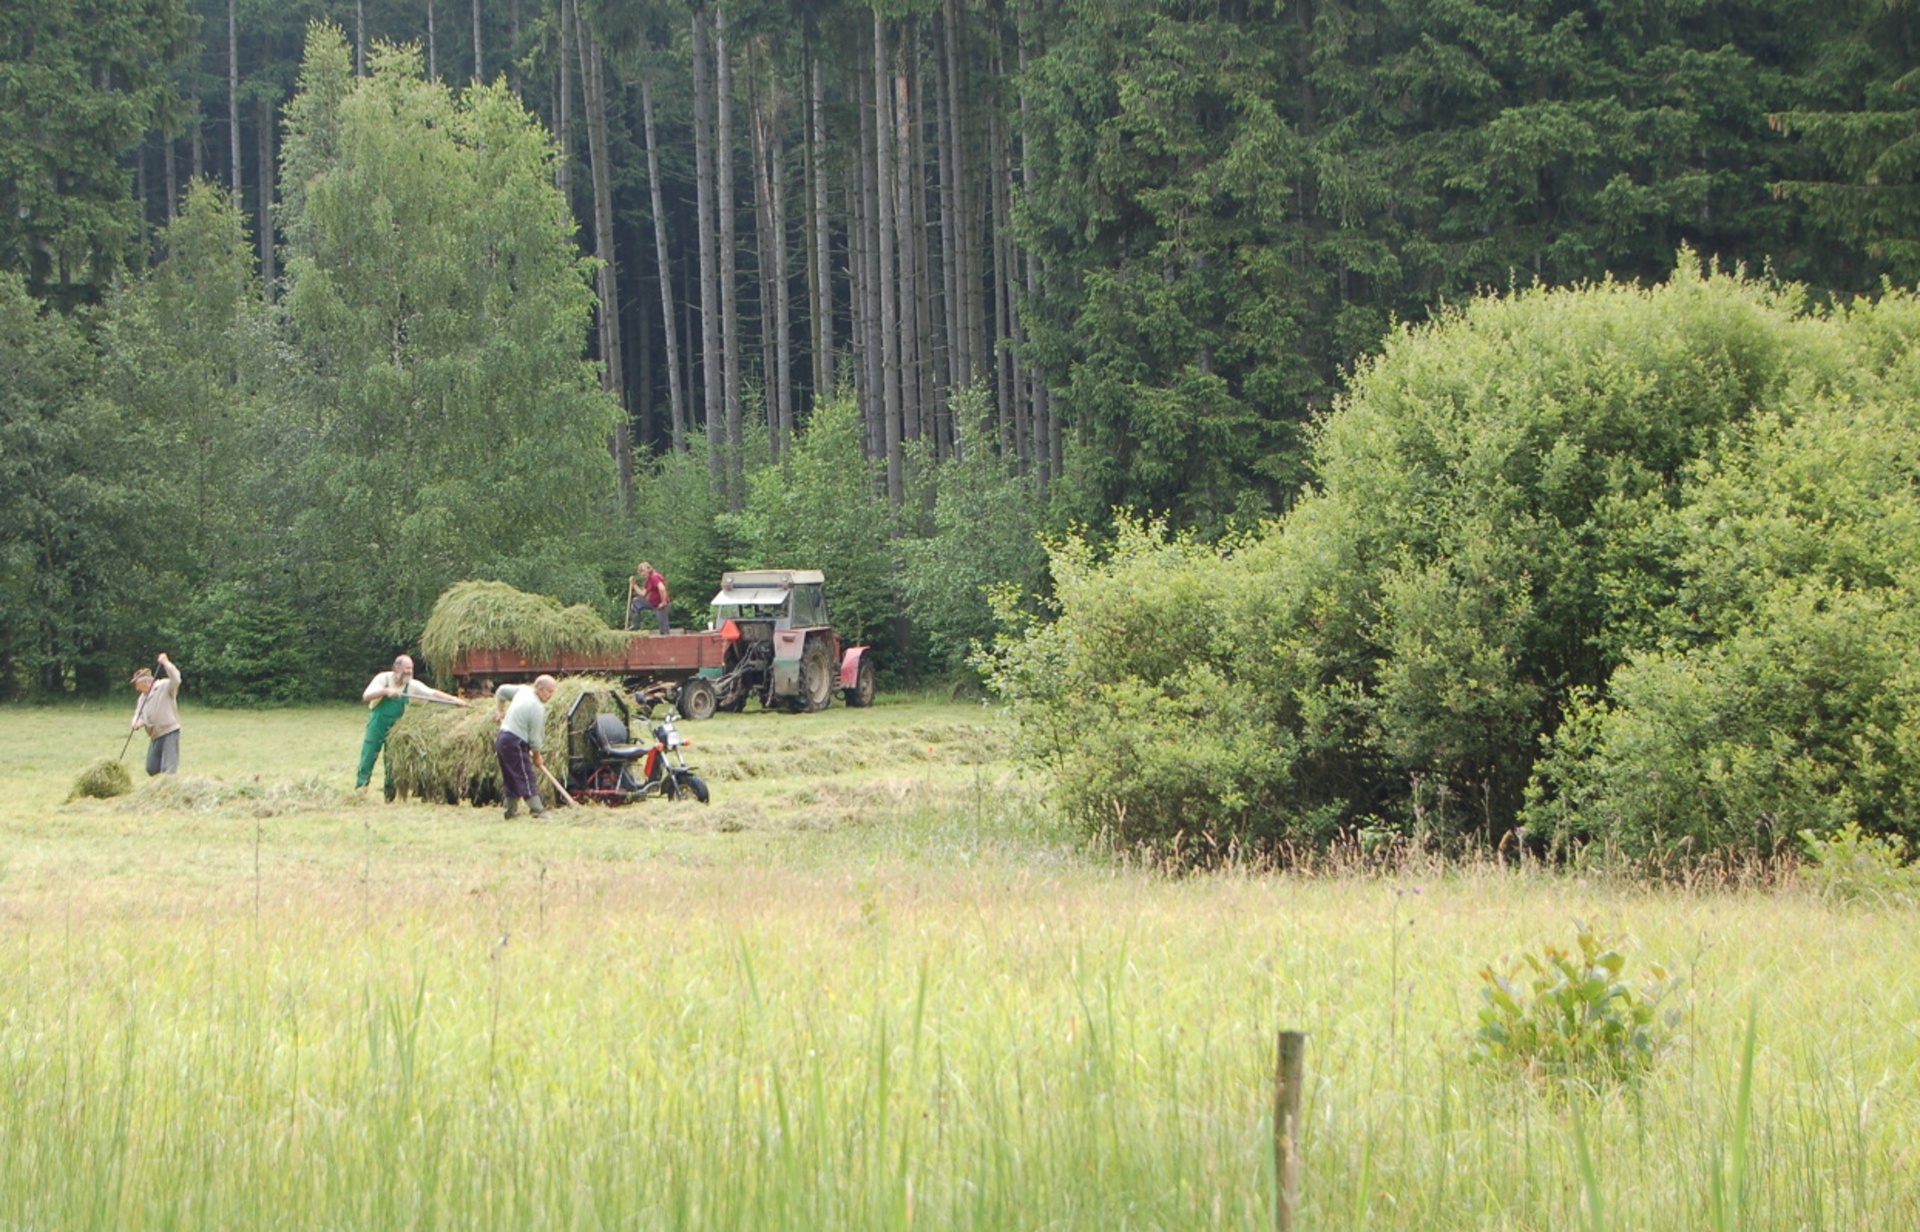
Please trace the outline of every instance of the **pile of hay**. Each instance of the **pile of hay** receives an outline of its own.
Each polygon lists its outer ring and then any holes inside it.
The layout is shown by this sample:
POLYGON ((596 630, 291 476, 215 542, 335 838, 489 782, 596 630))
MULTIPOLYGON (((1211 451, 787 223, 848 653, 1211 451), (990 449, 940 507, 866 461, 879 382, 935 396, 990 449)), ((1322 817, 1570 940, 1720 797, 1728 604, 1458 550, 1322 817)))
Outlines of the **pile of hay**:
POLYGON ((90 763, 81 771, 67 799, 71 801, 80 798, 106 799, 130 793, 132 789, 131 777, 123 762, 117 758, 101 757, 90 763))
MULTIPOLYGON (((417 798, 429 802, 487 804, 501 801, 500 771, 494 745, 501 705, 490 699, 476 699, 465 709, 431 705, 410 705, 388 736, 385 754, 392 766, 397 798, 417 798)), ((548 767, 565 782, 568 753, 566 715, 582 692, 622 689, 619 681, 596 677, 578 676, 560 679, 555 695, 548 703, 543 749, 548 767)), ((553 803, 552 785, 541 779, 542 796, 553 803)))
POLYGON ((451 586, 437 601, 422 633, 421 652, 438 680, 446 681, 459 654, 470 649, 515 648, 530 659, 543 660, 562 652, 617 652, 627 645, 630 634, 611 628, 593 609, 583 604, 564 607, 550 597, 526 593, 504 583, 489 581, 464 581, 451 586))

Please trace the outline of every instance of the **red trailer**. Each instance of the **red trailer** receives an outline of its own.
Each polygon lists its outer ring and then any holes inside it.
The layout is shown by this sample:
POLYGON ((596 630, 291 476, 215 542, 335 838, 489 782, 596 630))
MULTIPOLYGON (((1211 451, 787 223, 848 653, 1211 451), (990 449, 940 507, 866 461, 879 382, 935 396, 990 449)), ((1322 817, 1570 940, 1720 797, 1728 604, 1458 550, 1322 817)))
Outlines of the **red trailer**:
POLYGON ((471 649, 456 657, 451 675, 464 691, 483 692, 494 684, 531 679, 541 674, 564 675, 590 674, 618 678, 644 702, 673 701, 684 718, 704 721, 720 708, 736 710, 755 697, 766 707, 798 711, 823 710, 836 689, 852 707, 873 704, 875 671, 864 646, 843 647, 828 617, 822 573, 809 570, 758 570, 727 573, 711 602, 717 629, 632 635, 622 650, 607 652, 565 652, 542 657, 529 656, 512 647, 471 649))
POLYGON ((530 680, 539 675, 596 675, 617 678, 637 692, 654 694, 653 701, 682 693, 684 684, 704 675, 717 676, 724 670, 729 643, 717 629, 656 634, 634 634, 622 650, 607 652, 565 652, 533 659, 514 647, 472 648, 456 657, 451 675, 463 691, 486 691, 489 685, 530 680))

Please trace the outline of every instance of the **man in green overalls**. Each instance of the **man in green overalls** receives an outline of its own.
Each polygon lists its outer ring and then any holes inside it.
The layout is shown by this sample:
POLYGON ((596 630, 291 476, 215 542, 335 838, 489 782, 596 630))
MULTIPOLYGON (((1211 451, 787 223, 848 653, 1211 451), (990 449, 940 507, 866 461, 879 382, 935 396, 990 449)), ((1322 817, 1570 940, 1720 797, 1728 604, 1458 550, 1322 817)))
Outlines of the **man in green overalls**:
MULTIPOLYGON (((410 698, 466 706, 466 701, 426 685, 413 677, 414 665, 410 656, 402 654, 395 659, 391 670, 377 674, 362 693, 370 708, 356 780, 356 789, 369 786, 375 761, 380 755, 391 729, 404 713, 410 698)), ((390 757, 385 764, 385 798, 391 802, 396 794, 390 757)))

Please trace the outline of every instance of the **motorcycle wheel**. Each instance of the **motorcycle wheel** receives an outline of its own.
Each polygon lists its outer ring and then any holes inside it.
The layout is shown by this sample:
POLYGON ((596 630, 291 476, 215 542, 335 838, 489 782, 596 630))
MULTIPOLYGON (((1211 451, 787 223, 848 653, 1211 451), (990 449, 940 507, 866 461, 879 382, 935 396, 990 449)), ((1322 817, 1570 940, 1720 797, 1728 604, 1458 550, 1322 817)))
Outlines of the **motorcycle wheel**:
POLYGON ((697 774, 687 773, 669 779, 664 788, 669 799, 677 800, 691 798, 704 805, 710 802, 710 794, 708 786, 697 774))

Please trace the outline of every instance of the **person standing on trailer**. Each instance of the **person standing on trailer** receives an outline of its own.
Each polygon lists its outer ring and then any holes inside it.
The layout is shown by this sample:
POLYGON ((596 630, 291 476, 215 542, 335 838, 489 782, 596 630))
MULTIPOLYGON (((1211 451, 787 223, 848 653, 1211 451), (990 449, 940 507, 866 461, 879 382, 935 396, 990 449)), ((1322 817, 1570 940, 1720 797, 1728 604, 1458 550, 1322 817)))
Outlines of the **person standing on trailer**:
POLYGON ((141 698, 130 724, 130 731, 144 727, 150 737, 145 767, 149 776, 178 773, 180 723, 176 704, 182 676, 165 652, 156 655, 165 678, 156 679, 151 669, 143 667, 134 673, 131 682, 141 698))
MULTIPOLYGON (((380 757, 391 729, 403 714, 410 698, 466 707, 465 700, 433 688, 414 678, 414 662, 408 654, 401 654, 394 659, 391 669, 377 674, 363 691, 363 701, 367 702, 370 710, 356 776, 356 790, 369 786, 375 760, 380 757)), ((391 761, 388 757, 385 762, 384 790, 387 801, 394 800, 396 792, 391 761)))
POLYGON ((640 625, 647 612, 652 611, 660 635, 670 633, 669 594, 665 579, 648 561, 641 561, 635 574, 630 577, 629 596, 628 629, 633 629, 640 625))
POLYGON ((537 773, 544 769, 543 748, 547 716, 546 706, 557 690, 557 681, 550 675, 540 675, 531 686, 501 685, 494 695, 505 707, 495 745, 502 773, 502 791, 505 798, 505 819, 517 817, 520 800, 525 799, 534 818, 543 820, 547 814, 538 790, 537 773))

